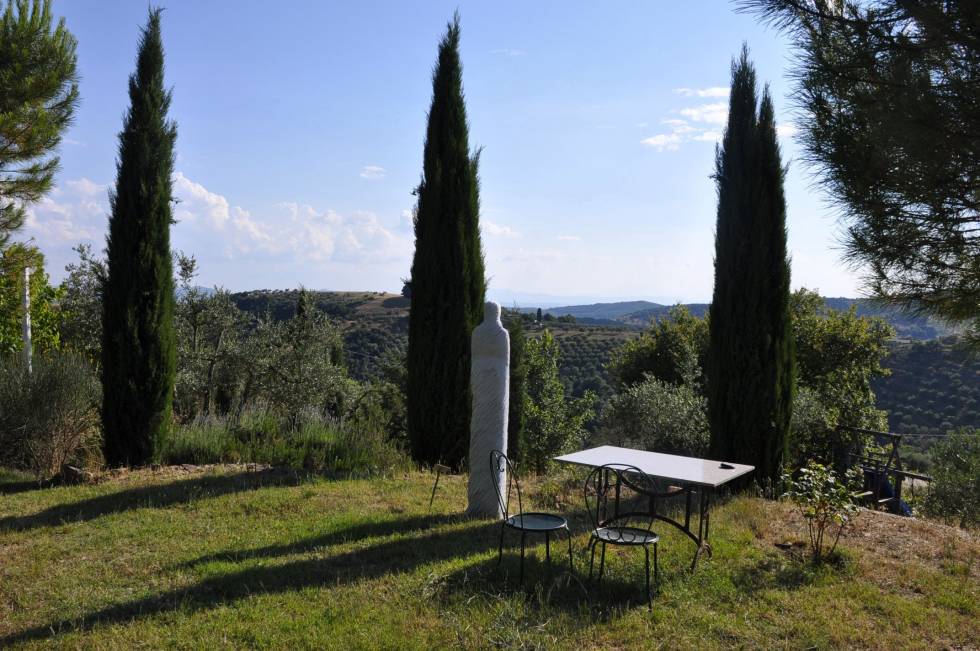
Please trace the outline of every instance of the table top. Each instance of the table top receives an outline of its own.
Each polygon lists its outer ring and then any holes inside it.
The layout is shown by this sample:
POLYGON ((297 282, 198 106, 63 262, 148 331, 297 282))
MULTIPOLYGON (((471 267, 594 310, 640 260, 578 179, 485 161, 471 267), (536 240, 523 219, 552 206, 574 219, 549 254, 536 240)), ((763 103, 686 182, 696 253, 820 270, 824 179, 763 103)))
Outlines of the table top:
POLYGON ((553 458, 558 462, 594 467, 610 464, 622 464, 634 466, 648 475, 682 483, 716 487, 754 470, 754 466, 675 455, 611 446, 600 446, 553 458))

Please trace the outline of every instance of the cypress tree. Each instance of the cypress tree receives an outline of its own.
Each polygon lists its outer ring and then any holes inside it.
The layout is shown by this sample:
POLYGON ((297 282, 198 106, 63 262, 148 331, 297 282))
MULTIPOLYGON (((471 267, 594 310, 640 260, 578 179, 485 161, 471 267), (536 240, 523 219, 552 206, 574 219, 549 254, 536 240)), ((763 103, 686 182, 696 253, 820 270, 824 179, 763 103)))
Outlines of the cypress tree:
POLYGON ((415 248, 411 279, 411 305, 409 329, 407 398, 409 439, 414 458, 428 465, 439 462, 460 467, 468 449, 471 406, 470 377, 470 338, 473 329, 482 319, 485 289, 484 268, 478 219, 479 211, 478 153, 470 154, 459 50, 460 24, 456 14, 439 46, 438 61, 433 74, 433 91, 424 149, 422 180, 416 191, 415 248))
POLYGON ((757 481, 777 481, 785 452, 795 385, 795 360, 789 310, 790 268, 787 253, 786 212, 783 184, 784 171, 780 158, 772 103, 767 86, 757 113, 756 76, 744 47, 740 58, 733 63, 729 115, 721 148, 716 152, 717 213, 714 293, 710 313, 710 347, 706 367, 710 427, 712 457, 755 465, 757 481))
POLYGON ((105 456, 109 465, 144 464, 152 460, 158 439, 170 426, 175 369, 174 292, 170 237, 172 191, 171 180, 177 127, 166 117, 172 94, 164 88, 164 55, 160 27, 161 9, 151 9, 146 28, 142 30, 135 73, 129 79, 130 104, 119 139, 116 186, 110 198, 111 210, 107 243, 107 278, 104 289, 102 371, 105 456))

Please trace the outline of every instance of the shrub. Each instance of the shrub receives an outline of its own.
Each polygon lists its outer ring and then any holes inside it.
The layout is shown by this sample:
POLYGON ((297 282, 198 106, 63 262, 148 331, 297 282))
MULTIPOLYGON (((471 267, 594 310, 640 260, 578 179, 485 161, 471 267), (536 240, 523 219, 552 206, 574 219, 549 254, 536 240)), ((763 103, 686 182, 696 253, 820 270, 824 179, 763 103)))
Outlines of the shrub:
POLYGON ((99 402, 101 392, 98 380, 90 364, 78 354, 52 352, 34 358, 33 372, 29 372, 20 355, 7 355, 0 360, 0 464, 32 471, 39 479, 48 478, 59 472, 64 464, 95 465, 100 463, 99 402))
POLYGON ((596 439, 606 443, 660 452, 703 457, 707 450, 709 437, 705 398, 691 385, 675 385, 649 376, 644 382, 629 387, 612 397, 603 410, 596 439))
POLYGON ((594 417, 595 395, 588 391, 582 398, 566 400, 565 391, 559 377, 560 350, 553 336, 545 329, 540 339, 530 339, 526 342, 524 363, 526 371, 526 393, 522 397, 522 407, 525 424, 520 446, 523 462, 537 472, 544 471, 554 456, 573 449, 586 437, 585 424, 594 417))
POLYGON ((934 481, 930 485, 924 501, 923 508, 926 513, 948 520, 958 520, 961 527, 974 527, 980 524, 980 430, 964 428, 950 433, 947 438, 933 447, 931 451, 934 481))
POLYGON ((285 419, 267 410, 249 411, 237 423, 227 417, 201 417, 188 424, 174 428, 173 432, 162 440, 160 462, 166 464, 190 463, 197 464, 222 463, 260 463, 310 470, 327 470, 348 474, 368 474, 409 467, 407 458, 382 430, 354 421, 344 423, 323 417, 315 410, 307 409, 297 418, 285 419))
POLYGON ((811 554, 814 562, 818 563, 834 553, 841 534, 858 509, 853 492, 860 486, 860 472, 849 472, 842 480, 831 468, 812 461, 799 470, 796 478, 790 473, 784 473, 781 478, 787 488, 784 497, 788 497, 797 507, 806 521, 811 554), (833 542, 828 542, 829 536, 833 536, 833 542), (833 533, 835 524, 838 529, 833 533))
POLYGON ((706 318, 694 317, 684 306, 674 306, 666 317, 656 322, 640 336, 627 342, 615 350, 608 365, 610 375, 620 387, 624 387, 643 382, 648 374, 672 384, 700 383, 703 366, 707 352, 708 322, 706 318))

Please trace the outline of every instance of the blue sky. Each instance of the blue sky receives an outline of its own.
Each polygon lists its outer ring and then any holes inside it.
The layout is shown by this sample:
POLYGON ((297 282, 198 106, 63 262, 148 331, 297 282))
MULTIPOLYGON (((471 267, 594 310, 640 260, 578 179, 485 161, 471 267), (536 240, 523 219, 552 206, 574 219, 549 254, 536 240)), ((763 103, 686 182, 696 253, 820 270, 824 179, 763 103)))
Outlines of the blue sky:
MULTIPOLYGON (((319 289, 397 291, 411 264, 411 190, 419 180, 425 119, 438 40, 458 4, 462 19, 462 53, 472 146, 482 146, 482 222, 491 296, 506 302, 647 298, 664 302, 705 300, 711 295, 715 193, 711 175, 715 140, 722 130, 731 57, 747 41, 761 81, 770 82, 781 123, 784 159, 790 163, 787 191, 794 285, 819 289, 824 295, 857 295, 857 276, 840 262, 835 216, 797 156, 785 73, 792 60, 783 37, 721 0, 691 3, 479 2, 287 2, 170 0, 163 15, 167 83, 173 87, 172 117, 178 124, 175 194, 180 198, 172 245, 199 258, 200 284, 240 289, 306 286, 319 289)), ((57 280, 79 241, 102 249, 108 209, 107 190, 114 181, 117 135, 127 103, 126 81, 134 66, 138 30, 146 18, 146 3, 129 0, 55 0, 54 8, 77 37, 82 101, 76 120, 61 148, 63 166, 55 193, 33 209, 26 232, 48 256, 50 274, 57 280)))

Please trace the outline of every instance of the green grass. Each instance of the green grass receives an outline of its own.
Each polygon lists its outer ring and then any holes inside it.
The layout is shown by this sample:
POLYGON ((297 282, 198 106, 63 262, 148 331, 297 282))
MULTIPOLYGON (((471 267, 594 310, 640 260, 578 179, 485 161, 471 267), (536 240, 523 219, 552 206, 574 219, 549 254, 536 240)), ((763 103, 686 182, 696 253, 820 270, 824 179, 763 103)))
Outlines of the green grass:
POLYGON ((460 645, 475 648, 928 648, 976 646, 978 638, 978 544, 974 536, 935 524, 902 525, 903 545, 888 545, 889 516, 862 514, 868 526, 846 541, 841 566, 812 569, 773 547, 798 526, 786 505, 741 497, 718 507, 711 518, 714 556, 689 573, 691 542, 670 530, 662 530, 662 587, 651 614, 642 599, 642 557, 636 551, 609 549, 603 593, 584 587, 587 562, 577 483, 558 490, 554 481, 526 488, 542 506, 574 514, 576 576, 568 581, 564 541, 552 549, 554 566, 545 564, 543 544, 531 549, 525 587, 516 585, 517 555, 511 547, 499 571, 496 565, 497 524, 460 518, 465 501, 465 477, 443 477, 431 515, 427 508, 433 476, 414 472, 375 479, 331 480, 274 470, 249 473, 223 471, 205 474, 142 471, 90 486, 33 489, 17 475, 0 473, 0 647, 27 648, 443 648, 460 645))

